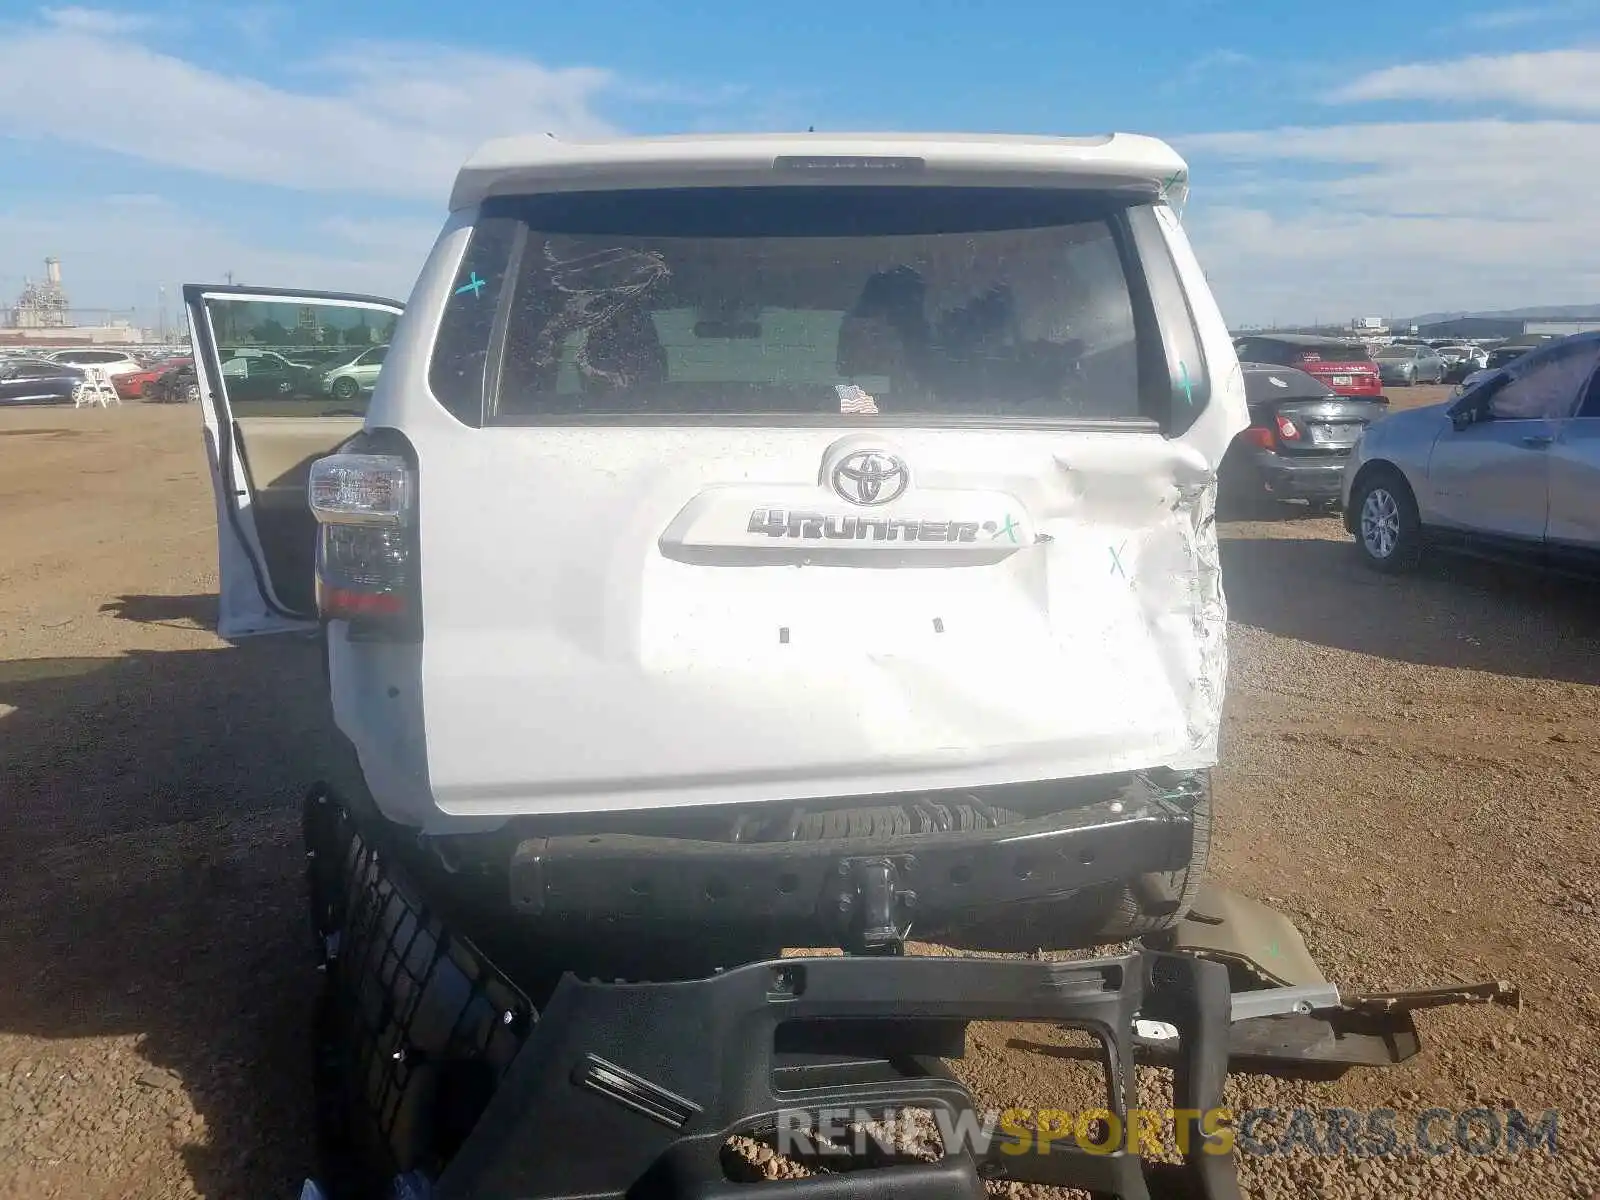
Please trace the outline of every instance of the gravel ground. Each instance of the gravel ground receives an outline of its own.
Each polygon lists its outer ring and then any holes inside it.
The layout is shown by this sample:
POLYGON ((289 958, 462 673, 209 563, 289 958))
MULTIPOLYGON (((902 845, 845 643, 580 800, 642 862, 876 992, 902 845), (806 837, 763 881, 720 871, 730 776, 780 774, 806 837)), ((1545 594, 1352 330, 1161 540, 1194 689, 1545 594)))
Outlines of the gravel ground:
MULTIPOLYGON (((226 648, 214 635, 214 522, 194 409, 133 406, 108 411, 0 410, 0 979, 0 1197, 291 1197, 309 1167, 308 1064, 301 1038, 308 1002, 295 803, 327 750, 315 646, 297 643, 226 648)), ((1285 513, 1283 520, 1226 524, 1224 554, 1233 624, 1232 672, 1219 791, 1218 877, 1290 914, 1331 979, 1369 989, 1484 977, 1510 977, 1524 988, 1523 1010, 1450 1009, 1420 1017, 1426 1052, 1401 1068, 1316 1084, 1239 1078, 1230 1099, 1239 1107, 1393 1107, 1403 1137, 1428 1106, 1559 1108, 1559 1154, 1371 1158, 1256 1155, 1242 1160, 1247 1187, 1257 1196, 1564 1196, 1588 1200, 1600 1187, 1600 954, 1600 747, 1594 738, 1600 693, 1600 607, 1596 590, 1474 564, 1439 561, 1414 577, 1391 581, 1360 570, 1337 520, 1285 513)), ((963 1070, 988 1104, 1072 1106, 1090 1098, 1051 1029, 978 1027, 963 1070)))

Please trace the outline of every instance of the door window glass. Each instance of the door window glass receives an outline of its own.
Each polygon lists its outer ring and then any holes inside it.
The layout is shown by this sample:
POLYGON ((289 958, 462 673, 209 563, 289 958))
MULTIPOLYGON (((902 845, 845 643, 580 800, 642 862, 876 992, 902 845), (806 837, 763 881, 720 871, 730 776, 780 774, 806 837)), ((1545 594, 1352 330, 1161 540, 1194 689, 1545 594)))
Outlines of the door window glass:
POLYGON ((1530 356, 1508 382, 1499 388, 1491 401, 1491 410, 1495 418, 1503 420, 1539 420, 1564 418, 1574 410, 1580 391, 1594 369, 1600 354, 1600 342, 1582 342, 1568 346, 1563 346, 1546 355, 1530 356))
POLYGON ((335 395, 330 379, 337 365, 390 342, 398 315, 377 306, 354 301, 245 298, 231 295, 207 297, 206 305, 221 367, 221 383, 234 416, 363 416, 370 394, 335 395))

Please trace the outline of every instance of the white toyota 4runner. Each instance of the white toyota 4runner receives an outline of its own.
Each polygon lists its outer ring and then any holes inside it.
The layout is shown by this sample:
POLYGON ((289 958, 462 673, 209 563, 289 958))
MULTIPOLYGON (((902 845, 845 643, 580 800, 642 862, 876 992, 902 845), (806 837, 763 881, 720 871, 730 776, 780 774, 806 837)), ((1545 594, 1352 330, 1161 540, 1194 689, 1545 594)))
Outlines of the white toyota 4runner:
POLYGON ((562 142, 544 136, 491 142, 460 171, 447 220, 406 305, 359 296, 193 285, 186 290, 219 504, 224 636, 324 627, 333 714, 360 767, 339 784, 348 802, 533 928, 608 929, 642 942, 686 931, 694 940, 895 950, 907 934, 992 949, 1070 946, 1160 931, 1184 914, 1204 871, 1226 662, 1225 613, 1213 519, 1216 466, 1247 416, 1241 376, 1226 328, 1175 214, 1186 164, 1161 141, 1126 135, 1076 138, 812 134, 562 142), (372 397, 240 392, 219 365, 242 346, 279 346, 292 355, 390 345, 372 397))

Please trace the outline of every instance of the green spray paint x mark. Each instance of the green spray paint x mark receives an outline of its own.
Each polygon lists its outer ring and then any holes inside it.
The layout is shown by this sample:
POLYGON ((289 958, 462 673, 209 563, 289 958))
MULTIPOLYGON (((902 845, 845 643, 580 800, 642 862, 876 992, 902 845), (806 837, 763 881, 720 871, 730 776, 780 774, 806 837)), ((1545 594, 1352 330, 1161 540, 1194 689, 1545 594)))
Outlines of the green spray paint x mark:
POLYGON ((1186 399, 1186 403, 1192 406, 1194 402, 1192 384, 1186 364, 1180 362, 1180 368, 1182 383, 1185 393, 1186 399))

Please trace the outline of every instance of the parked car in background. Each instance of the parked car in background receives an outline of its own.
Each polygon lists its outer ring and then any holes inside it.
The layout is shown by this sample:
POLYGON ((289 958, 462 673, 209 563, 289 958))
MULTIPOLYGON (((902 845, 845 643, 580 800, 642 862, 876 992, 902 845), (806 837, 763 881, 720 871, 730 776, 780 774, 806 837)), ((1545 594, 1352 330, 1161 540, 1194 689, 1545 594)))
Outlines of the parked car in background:
POLYGON ((1443 383, 1447 372, 1447 364, 1437 351, 1424 344, 1396 344, 1378 349, 1373 357, 1378 367, 1382 383, 1400 386, 1410 386, 1420 383, 1443 383))
POLYGON ((0 360, 0 405, 45 404, 65 403, 71 401, 74 388, 85 379, 82 368, 41 358, 14 357, 0 360))
POLYGON ((119 396, 123 399, 145 399, 154 385, 161 377, 178 366, 193 360, 181 356, 157 361, 141 370, 112 377, 112 382, 119 396))
POLYGON ((100 367, 112 378, 142 370, 142 365, 132 354, 126 351, 103 349, 64 349, 47 354, 50 362, 79 367, 100 367))
POLYGON ((1493 349, 1486 357, 1485 369, 1494 370, 1504 367, 1536 349, 1537 345, 1524 343, 1509 343, 1493 349))
POLYGON ((1243 361, 1242 368, 1251 425, 1234 438, 1218 474, 1221 491, 1231 505, 1242 506, 1263 500, 1306 500, 1314 505, 1329 506, 1338 503, 1348 456, 1366 427, 1388 413, 1388 399, 1344 397, 1314 376, 1299 370, 1243 361))
POLYGON ((1295 334, 1246 335, 1234 343, 1240 360, 1294 368, 1312 375, 1342 396, 1382 396, 1382 383, 1377 365, 1364 345, 1327 337, 1295 334))
POLYGON ((368 349, 350 361, 327 373, 323 379, 322 390, 338 399, 351 399, 362 393, 371 391, 375 385, 383 362, 389 349, 386 344, 368 349))
POLYGON ((220 369, 233 397, 246 400, 284 399, 314 395, 320 391, 320 382, 313 367, 303 363, 294 362, 275 352, 247 348, 223 352, 227 356, 220 369))
POLYGON ((1435 348, 1446 363, 1445 383, 1459 382, 1475 371, 1482 370, 1487 366, 1488 352, 1479 347, 1465 344, 1446 345, 1435 348))
POLYGON ((1522 353, 1505 367, 1474 374, 1449 402, 1402 411, 1368 429, 1351 458, 1344 482, 1346 523, 1365 561, 1381 571, 1395 571, 1413 565, 1430 544, 1528 560, 1567 570, 1600 572, 1600 334, 1578 334, 1522 353))
POLYGON ((197 401, 199 397, 196 373, 192 358, 178 359, 145 389, 144 400, 157 403, 179 403, 197 401))

